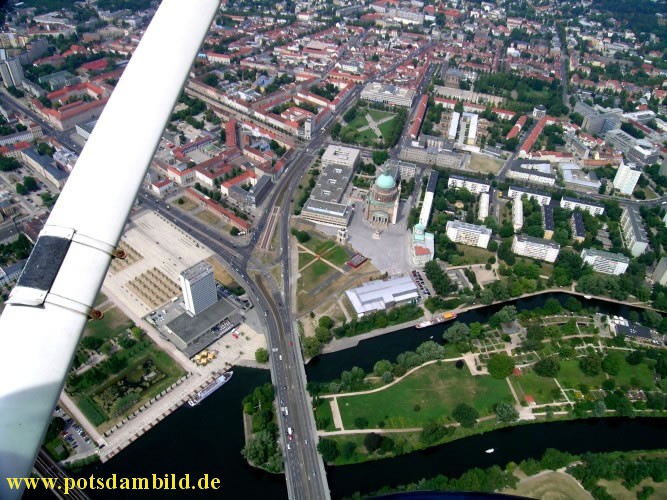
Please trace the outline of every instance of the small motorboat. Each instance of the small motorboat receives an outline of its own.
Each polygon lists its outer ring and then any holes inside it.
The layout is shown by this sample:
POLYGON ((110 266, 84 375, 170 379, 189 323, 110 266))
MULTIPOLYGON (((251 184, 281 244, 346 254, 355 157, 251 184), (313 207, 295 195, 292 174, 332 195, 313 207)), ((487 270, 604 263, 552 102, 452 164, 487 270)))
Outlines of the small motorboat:
POLYGON ((495 451, 495 449, 494 448, 490 448, 485 451, 485 453, 490 454, 494 453, 495 451))

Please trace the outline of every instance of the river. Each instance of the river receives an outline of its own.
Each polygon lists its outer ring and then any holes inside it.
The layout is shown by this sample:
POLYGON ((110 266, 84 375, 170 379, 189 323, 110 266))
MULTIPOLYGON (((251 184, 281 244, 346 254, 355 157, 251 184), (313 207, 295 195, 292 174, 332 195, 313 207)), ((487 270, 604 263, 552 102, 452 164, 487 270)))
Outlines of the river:
MULTIPOLYGON (((206 473, 221 480, 221 489, 215 492, 188 494, 186 498, 209 498, 228 495, 279 499, 288 497, 283 475, 268 474, 248 466, 240 453, 244 441, 241 414, 241 400, 256 386, 270 381, 268 371, 234 367, 235 374, 232 380, 197 407, 182 407, 107 463, 88 467, 79 474, 84 477, 94 474, 101 476, 148 477, 152 474, 174 474, 181 476, 188 473, 195 479, 206 473)), ((457 475, 471 467, 485 467, 531 457, 539 458, 546 448, 552 447, 571 452, 667 448, 667 418, 655 419, 611 419, 535 424, 505 429, 467 438, 424 451, 390 459, 349 466, 328 468, 328 477, 333 499, 359 490, 368 491, 380 488, 391 478, 391 484, 405 483, 441 473, 457 475), (483 451, 493 446, 497 452, 489 456, 483 451)), ((399 353, 414 348, 433 335, 439 341, 443 327, 419 330, 413 328, 362 341, 357 347, 322 356, 306 368, 309 380, 330 380, 338 376, 341 370, 357 365, 369 371, 378 359, 394 360, 399 353)), ((519 310, 541 307, 547 298, 555 297, 564 302, 568 294, 550 294, 514 301, 519 310)), ((483 321, 503 305, 463 313, 456 319, 464 322, 483 321)), ((631 309, 593 299, 587 304, 598 306, 602 313, 625 314, 631 309)), ((129 498, 182 498, 183 493, 162 491, 149 494, 145 492, 130 494, 129 498)), ((117 498, 119 492, 89 491, 91 498, 117 498)))

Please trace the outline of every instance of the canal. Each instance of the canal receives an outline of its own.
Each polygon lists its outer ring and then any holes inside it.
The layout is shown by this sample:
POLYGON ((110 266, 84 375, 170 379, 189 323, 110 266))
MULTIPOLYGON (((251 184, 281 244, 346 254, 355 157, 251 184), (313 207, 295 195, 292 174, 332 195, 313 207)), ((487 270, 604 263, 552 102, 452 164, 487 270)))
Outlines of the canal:
MULTIPOLYGON (((182 407, 107 463, 88 467, 78 474, 83 477, 95 476, 149 477, 153 474, 191 475, 191 479, 207 475, 221 479, 221 489, 214 492, 189 492, 186 498, 210 498, 228 495, 279 499, 288 497, 283 475, 268 474, 248 466, 240 453, 244 443, 240 401, 255 387, 271 380, 268 371, 236 367, 233 379, 196 408, 182 407)), ((667 418, 653 419, 613 419, 533 424, 504 429, 448 443, 438 447, 390 459, 349 466, 328 468, 328 477, 333 499, 361 490, 367 493, 386 484, 400 484, 439 474, 458 475, 472 467, 486 467, 532 457, 539 458, 547 447, 573 452, 667 448, 667 418), (487 448, 495 448, 495 454, 483 453, 487 448)), ((412 328, 363 341, 355 348, 324 355, 306 368, 309 380, 325 381, 338 377, 342 370, 357 366, 369 371, 378 359, 394 360, 401 352, 415 348, 431 336, 440 342, 443 326, 419 330, 412 328)), ((512 302, 520 310, 541 307, 547 298, 554 297, 564 303, 568 294, 548 294, 512 302)), ((483 321, 507 303, 461 314, 456 320, 466 322, 483 321)), ((597 307, 604 314, 626 314, 632 309, 596 300, 590 300, 584 305, 597 307)), ((129 498, 183 498, 183 492, 143 492, 130 493, 129 498)), ((120 492, 89 491, 91 498, 117 498, 120 492)))

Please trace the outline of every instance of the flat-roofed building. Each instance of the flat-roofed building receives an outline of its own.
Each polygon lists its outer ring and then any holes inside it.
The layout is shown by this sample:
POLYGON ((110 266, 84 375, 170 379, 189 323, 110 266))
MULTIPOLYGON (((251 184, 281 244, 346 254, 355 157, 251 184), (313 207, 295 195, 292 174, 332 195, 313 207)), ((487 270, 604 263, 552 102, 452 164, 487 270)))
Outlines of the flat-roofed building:
POLYGON ((407 88, 398 87, 394 85, 375 82, 370 82, 365 86, 360 95, 361 99, 384 104, 406 107, 411 107, 415 96, 415 91, 407 88))
POLYGON ((474 194, 485 193, 489 193, 491 185, 488 183, 481 180, 456 174, 450 174, 448 181, 448 188, 464 188, 474 194))
POLYGON ((543 260, 549 262, 555 262, 560 250, 560 245, 554 242, 545 239, 532 237, 524 234, 516 235, 515 234, 512 246, 512 250, 515 254, 539 260, 543 260))
POLYGON ((623 274, 627 269, 629 265, 630 259, 624 255, 621 254, 608 252, 595 249, 584 249, 581 253, 581 257, 585 263, 591 265, 596 272, 615 275, 623 274))
POLYGON ((524 219, 523 212, 523 205, 522 198, 514 198, 514 201, 512 207, 512 213, 513 227, 515 232, 520 231, 523 226, 524 219))
POLYGON ((448 221, 446 227, 446 234, 451 241, 471 246, 475 246, 483 248, 487 248, 492 232, 488 227, 471 224, 459 221, 448 221))
POLYGON ((627 154, 636 144, 636 139, 621 129, 609 130, 605 135, 605 143, 613 148, 617 151, 627 154))
POLYGON ((415 302, 419 299, 419 294, 417 286, 409 276, 394 278, 383 280, 377 280, 368 282, 359 287, 349 290, 345 292, 356 312, 359 317, 372 312, 383 310, 395 306, 408 303, 415 302))
POLYGON ((439 176, 438 171, 430 171, 429 177, 423 202, 418 223, 425 227, 427 226, 430 218, 434 196, 439 176))
POLYGON ((193 316, 197 315, 217 302, 217 290, 212 266, 204 261, 202 261, 187 269, 180 273, 180 279, 186 311, 193 316))
POLYGON ((613 187, 625 195, 631 195, 633 192, 642 172, 640 167, 633 163, 629 163, 621 162, 613 181, 613 187))
POLYGON ((402 180, 407 180, 413 178, 416 174, 416 164, 395 159, 391 159, 387 160, 383 166, 386 169, 394 171, 398 171, 399 175, 402 180))
POLYGON ((360 150, 352 148, 336 145, 329 145, 325 151, 321 159, 322 165, 337 165, 352 168, 356 167, 359 163, 360 159, 360 150))
POLYGON ((605 209, 603 205, 596 203, 565 196, 564 195, 560 202, 560 207, 569 210, 574 210, 577 208, 588 212, 592 215, 602 215, 605 209))
POLYGON ((573 233, 573 238, 576 242, 581 243, 585 240, 586 234, 584 220, 582 215, 580 211, 575 211, 572 215, 571 221, 571 225, 573 233))
POLYGON ((659 284, 663 286, 667 286, 667 257, 662 257, 658 263, 652 275, 652 278, 654 282, 659 284))
POLYGON ((340 202, 354 172, 354 168, 359 160, 359 150, 330 145, 323 157, 323 168, 318 180, 301 212, 301 217, 315 223, 338 228, 347 227, 352 213, 352 208, 340 202))
POLYGON ((519 199, 525 196, 529 199, 535 199, 540 206, 551 204, 551 195, 548 193, 517 186, 510 186, 507 195, 510 198, 514 199, 519 198, 519 199))
POLYGON ((509 166, 508 178, 523 181, 528 183, 552 186, 556 183, 556 176, 551 171, 550 163, 538 162, 529 162, 522 160, 517 160, 509 166))
POLYGON ((484 221, 489 215, 489 208, 490 198, 488 193, 482 193, 479 198, 478 209, 478 220, 484 221))
POLYGON ((544 239, 551 240, 553 236, 555 228, 553 209, 550 205, 543 205, 541 208, 542 212, 544 235, 544 239))
POLYGON ((621 232, 625 245, 631 253, 633 257, 637 257, 645 252, 648 246, 649 240, 640 215, 638 209, 633 206, 624 206, 620 222, 621 232))

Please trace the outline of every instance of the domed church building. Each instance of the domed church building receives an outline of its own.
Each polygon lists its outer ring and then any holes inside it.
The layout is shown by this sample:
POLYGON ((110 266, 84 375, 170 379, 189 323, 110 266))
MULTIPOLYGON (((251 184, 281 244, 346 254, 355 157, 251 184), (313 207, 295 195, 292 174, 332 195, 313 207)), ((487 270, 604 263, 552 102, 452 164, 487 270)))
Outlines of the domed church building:
POLYGON ((371 187, 366 200, 365 207, 365 220, 369 222, 374 226, 386 227, 390 224, 396 224, 398 215, 398 210, 400 194, 400 184, 397 183, 395 177, 391 175, 387 170, 380 174, 371 187))

